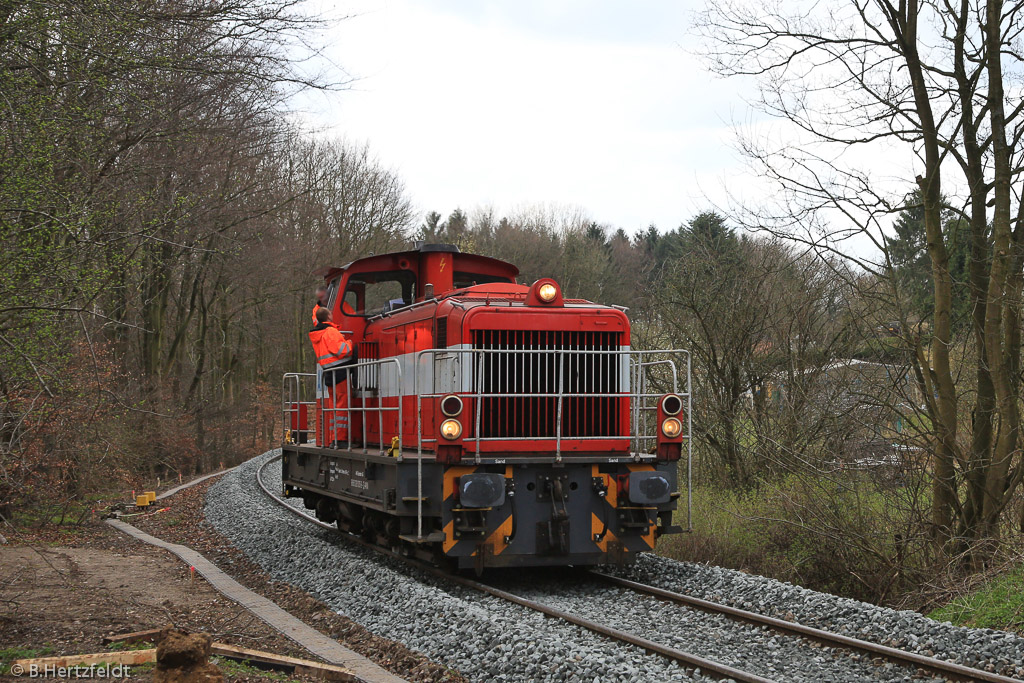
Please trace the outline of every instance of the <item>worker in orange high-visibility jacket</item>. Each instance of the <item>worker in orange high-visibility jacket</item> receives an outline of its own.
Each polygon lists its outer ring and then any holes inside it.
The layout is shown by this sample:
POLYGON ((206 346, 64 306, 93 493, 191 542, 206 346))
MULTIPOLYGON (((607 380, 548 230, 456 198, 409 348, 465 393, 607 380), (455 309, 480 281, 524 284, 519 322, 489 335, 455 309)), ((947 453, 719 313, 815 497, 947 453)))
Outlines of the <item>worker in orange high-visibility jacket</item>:
POLYGON ((343 365, 351 359, 352 351, 352 346, 349 340, 338 329, 332 322, 329 309, 320 306, 315 313, 317 324, 309 333, 310 338, 318 366, 318 374, 333 374, 339 376, 338 379, 324 379, 332 385, 338 381, 342 381, 342 373, 325 373, 324 371, 343 365))
POLYGON ((310 331, 309 335, 317 362, 317 402, 320 424, 318 431, 318 443, 323 446, 337 446, 343 441, 348 439, 348 392, 345 383, 349 372, 342 367, 352 360, 352 344, 333 324, 330 319, 330 313, 327 308, 319 307, 316 312, 317 325, 310 331))

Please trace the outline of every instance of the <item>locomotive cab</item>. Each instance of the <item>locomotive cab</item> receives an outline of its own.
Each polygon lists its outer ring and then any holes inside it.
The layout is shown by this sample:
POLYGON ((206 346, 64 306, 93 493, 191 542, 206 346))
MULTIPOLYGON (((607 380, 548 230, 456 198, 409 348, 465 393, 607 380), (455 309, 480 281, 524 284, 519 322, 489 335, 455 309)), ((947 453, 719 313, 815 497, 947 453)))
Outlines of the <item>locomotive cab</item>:
POLYGON ((362 341, 368 319, 391 314, 411 306, 428 302, 452 292, 486 284, 515 284, 518 268, 500 260, 469 254, 463 254, 453 245, 418 243, 416 250, 363 258, 340 268, 329 268, 318 272, 328 283, 328 304, 334 318, 356 343, 362 341))
POLYGON ((683 351, 640 351, 630 348, 629 321, 623 310, 564 296, 557 282, 546 277, 528 286, 516 283, 517 267, 497 259, 462 253, 452 245, 417 244, 413 250, 364 258, 324 272, 333 319, 356 347, 355 362, 343 370, 346 379, 310 401, 311 373, 291 373, 285 377, 284 494, 299 496, 323 518, 346 530, 423 557, 446 558, 463 567, 580 564, 631 561, 637 552, 653 550, 658 535, 682 530, 673 521, 681 473, 689 482, 689 356, 683 351), (299 424, 303 409, 313 414, 312 424, 299 424))

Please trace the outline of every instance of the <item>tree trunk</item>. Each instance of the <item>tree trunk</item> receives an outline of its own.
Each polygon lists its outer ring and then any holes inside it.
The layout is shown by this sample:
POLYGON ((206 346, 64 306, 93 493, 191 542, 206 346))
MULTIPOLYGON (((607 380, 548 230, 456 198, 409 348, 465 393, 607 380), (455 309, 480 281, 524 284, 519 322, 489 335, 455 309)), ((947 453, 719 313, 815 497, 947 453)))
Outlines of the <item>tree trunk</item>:
POLYGON ((1000 426, 985 481, 985 491, 980 522, 977 535, 988 538, 998 538, 998 520, 1006 501, 1006 485, 1012 457, 1016 453, 1019 425, 1016 389, 1010 373, 1014 371, 1013 350, 1006 346, 1015 333, 1004 327, 1017 320, 1006 319, 1007 314, 1012 315, 1015 274, 1013 268, 1015 259, 1011 242, 1011 157, 1007 146, 1001 54, 1002 38, 1002 3, 996 0, 986 2, 986 26, 989 119, 991 130, 993 175, 992 260, 988 290, 988 303, 985 325, 986 358, 994 371, 991 375, 1000 417, 1000 426))
POLYGON ((923 203, 928 255, 931 261, 934 296, 934 326, 927 367, 933 384, 933 394, 924 398, 931 408, 935 438, 933 445, 933 487, 932 520, 936 532, 941 539, 949 539, 957 500, 955 474, 957 419, 957 401, 950 364, 949 350, 951 346, 952 283, 941 222, 941 158, 939 140, 926 79, 918 51, 918 29, 919 6, 916 0, 901 2, 898 9, 883 1, 883 6, 905 62, 912 87, 915 106, 920 121, 925 160, 924 175, 917 177, 923 203))

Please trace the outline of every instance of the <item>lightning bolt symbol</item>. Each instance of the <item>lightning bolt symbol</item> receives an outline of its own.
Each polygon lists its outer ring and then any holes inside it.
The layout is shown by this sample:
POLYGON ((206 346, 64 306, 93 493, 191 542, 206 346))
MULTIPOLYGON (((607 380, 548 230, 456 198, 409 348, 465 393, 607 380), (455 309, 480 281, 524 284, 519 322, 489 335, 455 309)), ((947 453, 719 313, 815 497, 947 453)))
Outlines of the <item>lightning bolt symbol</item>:
POLYGON ((440 265, 439 268, 440 272, 443 272, 446 262, 444 258, 442 257, 440 261, 440 265))

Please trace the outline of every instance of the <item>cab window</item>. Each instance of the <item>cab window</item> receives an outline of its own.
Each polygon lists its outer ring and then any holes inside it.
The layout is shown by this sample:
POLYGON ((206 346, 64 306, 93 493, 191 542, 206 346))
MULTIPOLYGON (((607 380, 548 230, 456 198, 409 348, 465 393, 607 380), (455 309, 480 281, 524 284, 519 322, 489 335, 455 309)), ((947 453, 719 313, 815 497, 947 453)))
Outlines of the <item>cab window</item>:
POLYGON ((342 307, 343 314, 367 317, 392 311, 412 304, 414 300, 415 284, 415 277, 411 271, 390 271, 384 272, 352 274, 347 281, 342 307))
POLYGON ((337 297, 340 283, 340 278, 335 278, 329 282, 327 294, 327 304, 328 308, 333 308, 333 305, 337 297))

